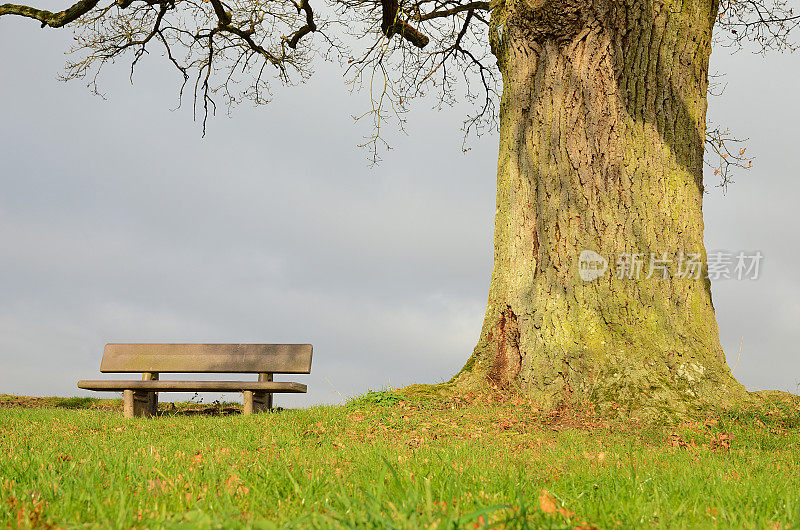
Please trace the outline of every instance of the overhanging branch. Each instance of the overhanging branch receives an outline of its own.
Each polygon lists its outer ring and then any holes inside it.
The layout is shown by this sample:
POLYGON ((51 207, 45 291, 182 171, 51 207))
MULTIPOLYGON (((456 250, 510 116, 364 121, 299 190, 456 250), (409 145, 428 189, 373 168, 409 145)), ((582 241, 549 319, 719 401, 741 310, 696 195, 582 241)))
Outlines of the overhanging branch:
POLYGON ((398 0, 381 0, 382 10, 382 22, 381 27, 383 34, 390 39, 393 35, 398 34, 418 48, 424 48, 429 42, 429 37, 425 35, 400 18, 400 13, 398 0))
POLYGON ((411 18, 418 21, 423 21, 440 18, 450 17, 466 11, 467 12, 472 12, 476 10, 491 10, 490 2, 486 1, 475 1, 448 9, 440 10, 435 10, 431 12, 417 15, 411 18))
POLYGON ((0 16, 7 15, 16 15, 34 19, 41 22, 42 27, 48 26, 54 28, 61 27, 76 20, 91 10, 98 4, 99 0, 82 0, 65 10, 55 13, 45 10, 37 9, 29 6, 12 4, 6 4, 0 5, 0 16))
POLYGON ((295 49, 299 41, 308 33, 316 31, 317 27, 314 20, 313 11, 308 1, 309 0, 301 0, 301 2, 296 5, 298 13, 304 11, 306 15, 306 24, 293 33, 287 40, 290 48, 295 49))

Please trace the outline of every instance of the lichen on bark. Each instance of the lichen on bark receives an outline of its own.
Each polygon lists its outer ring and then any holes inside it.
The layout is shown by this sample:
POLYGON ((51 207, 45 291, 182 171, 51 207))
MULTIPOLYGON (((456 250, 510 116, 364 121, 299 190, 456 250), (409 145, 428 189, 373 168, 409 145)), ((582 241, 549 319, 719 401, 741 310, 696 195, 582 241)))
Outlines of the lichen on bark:
POLYGON ((685 411, 710 404, 730 404, 746 398, 747 392, 731 375, 720 344, 709 283, 703 270, 700 278, 619 278, 613 273, 614 257, 629 254, 676 257, 697 253, 705 263, 702 209, 702 171, 711 34, 718 5, 715 1, 506 0, 493 10, 489 37, 503 77, 493 270, 487 309, 481 335, 472 357, 454 380, 457 385, 494 384, 516 387, 550 407, 566 402, 590 400, 607 407, 623 406, 633 411, 685 411), (578 256, 586 249, 612 260, 611 271, 591 282, 579 277, 578 256))

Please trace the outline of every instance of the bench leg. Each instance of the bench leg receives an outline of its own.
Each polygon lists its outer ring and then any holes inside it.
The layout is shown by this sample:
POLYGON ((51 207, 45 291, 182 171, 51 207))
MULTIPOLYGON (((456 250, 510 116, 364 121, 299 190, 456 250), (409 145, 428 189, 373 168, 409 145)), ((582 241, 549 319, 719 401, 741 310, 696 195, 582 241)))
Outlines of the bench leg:
MULTIPOLYGON (((157 415, 158 405, 158 392, 148 392, 149 406, 149 412, 151 413, 145 415, 157 415)), ((160 378, 159 373, 155 372, 144 372, 142 378, 143 381, 158 381, 160 378)))
POLYGON ((123 410, 125 418, 142 417, 154 416, 156 413, 157 401, 157 397, 154 392, 127 390, 123 390, 123 410))
POLYGON ((243 415, 249 415, 261 412, 269 411, 272 407, 272 393, 245 390, 243 393, 243 400, 244 404, 243 411, 243 415))
MULTIPOLYGON (((258 380, 260 382, 273 382, 273 373, 259 373, 258 380)), ((267 393, 266 396, 267 409, 273 409, 273 393, 267 393)))
POLYGON ((151 413, 153 416, 157 415, 158 405, 158 392, 149 392, 149 396, 150 402, 149 406, 151 413))

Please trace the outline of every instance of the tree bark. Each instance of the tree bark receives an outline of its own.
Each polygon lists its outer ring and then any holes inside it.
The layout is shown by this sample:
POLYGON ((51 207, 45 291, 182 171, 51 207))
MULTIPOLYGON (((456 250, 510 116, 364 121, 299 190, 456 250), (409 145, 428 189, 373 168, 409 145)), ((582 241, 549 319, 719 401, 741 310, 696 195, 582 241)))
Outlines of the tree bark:
POLYGON ((699 279, 675 277, 681 255, 699 254, 705 264, 702 209, 704 148, 710 43, 717 7, 716 0, 507 0, 493 11, 490 34, 493 49, 503 76, 493 271, 485 320, 474 354, 454 380, 461 385, 492 383, 501 387, 516 387, 550 407, 586 399, 607 406, 650 412, 657 410, 682 411, 709 404, 731 404, 748 394, 731 375, 722 350, 704 264, 699 279), (609 260, 609 271, 593 281, 581 280, 578 258, 583 250, 591 250, 609 260), (618 278, 617 258, 639 253, 644 262, 641 278, 618 278), (670 261, 668 275, 645 278, 651 256, 670 261))

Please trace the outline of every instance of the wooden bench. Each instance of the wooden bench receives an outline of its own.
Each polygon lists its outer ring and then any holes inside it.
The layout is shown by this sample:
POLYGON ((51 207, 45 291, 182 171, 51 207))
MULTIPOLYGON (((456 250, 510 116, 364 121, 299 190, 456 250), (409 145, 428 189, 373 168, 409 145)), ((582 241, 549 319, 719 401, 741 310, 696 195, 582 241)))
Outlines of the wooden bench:
POLYGON ((244 414, 248 415, 272 409, 272 393, 306 393, 306 385, 294 382, 273 382, 273 373, 310 373, 313 347, 309 344, 106 344, 99 372, 106 373, 143 373, 142 380, 82 380, 78 382, 78 388, 97 391, 123 391, 124 417, 156 415, 159 392, 201 392, 205 391, 226 392, 242 391, 244 399, 244 414), (210 381, 160 380, 160 373, 258 373, 258 381, 210 381))

